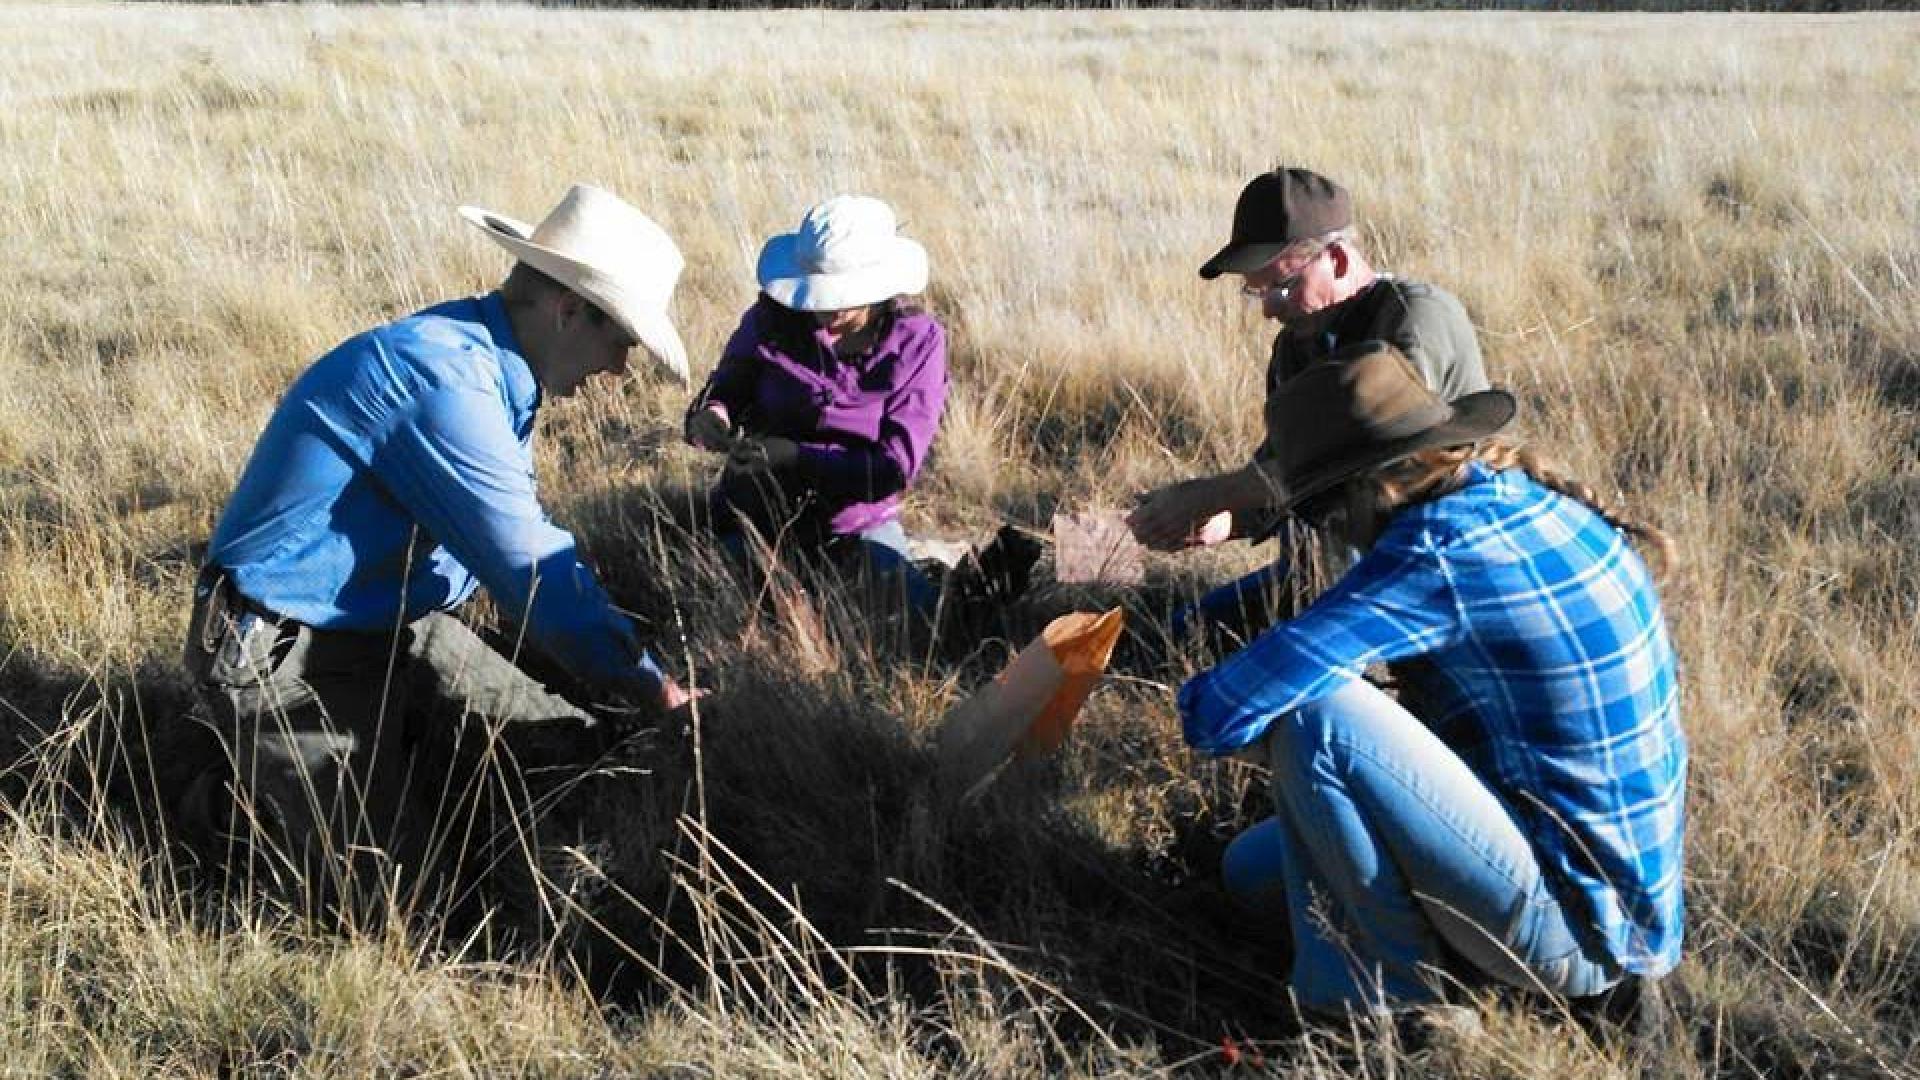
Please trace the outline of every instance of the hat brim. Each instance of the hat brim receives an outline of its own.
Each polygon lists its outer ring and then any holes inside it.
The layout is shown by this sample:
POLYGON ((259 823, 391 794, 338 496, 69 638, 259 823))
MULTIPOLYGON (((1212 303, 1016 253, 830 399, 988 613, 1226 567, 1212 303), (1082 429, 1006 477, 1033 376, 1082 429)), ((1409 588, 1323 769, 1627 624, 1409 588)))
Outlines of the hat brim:
POLYGON ((1198 273, 1203 279, 1212 280, 1226 273, 1244 274, 1257 270, 1288 249, 1291 243, 1258 243, 1236 244, 1230 243, 1203 264, 1198 273))
POLYGON ((926 289, 929 273, 927 252, 918 242, 906 237, 895 237, 884 258, 869 265, 835 273, 809 273, 797 257, 798 235, 791 233, 773 236, 763 247, 756 266, 756 279, 762 291, 781 305, 794 310, 812 312, 843 310, 886 301, 898 296, 919 294, 926 289))
POLYGON ((528 239, 534 230, 527 223, 474 206, 461 206, 457 212, 521 261, 527 263, 594 304, 642 346, 658 365, 683 384, 690 380, 686 347, 666 311, 636 301, 597 268, 528 239))
POLYGON ((1289 478, 1286 495, 1288 511, 1296 510, 1300 504, 1361 473, 1393 464, 1424 450, 1469 444, 1497 433, 1511 422, 1517 410, 1516 399, 1505 390, 1491 389, 1467 395, 1451 403, 1452 415, 1446 422, 1409 436, 1376 444, 1360 452, 1314 466, 1299 477, 1289 478))

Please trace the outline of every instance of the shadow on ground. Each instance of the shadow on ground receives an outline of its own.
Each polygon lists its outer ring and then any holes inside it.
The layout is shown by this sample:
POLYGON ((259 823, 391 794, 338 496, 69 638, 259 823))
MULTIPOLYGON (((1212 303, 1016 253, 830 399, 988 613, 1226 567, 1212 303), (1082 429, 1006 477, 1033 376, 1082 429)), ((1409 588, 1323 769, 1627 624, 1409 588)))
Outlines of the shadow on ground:
MULTIPOLYGON (((939 791, 927 731, 917 730, 900 696, 928 686, 968 687, 992 675, 1017 640, 1083 597, 1041 593, 1008 614, 999 644, 901 656, 879 651, 857 612, 824 615, 849 662, 838 672, 796 671, 780 638, 781 619, 727 595, 695 533, 671 518, 647 532, 601 529, 593 548, 618 598, 658 635, 687 625, 714 692, 700 707, 698 738, 669 726, 621 743, 589 768, 544 768, 527 786, 544 811, 535 863, 545 887, 539 900, 513 885, 482 891, 493 912, 469 905, 439 939, 458 942, 470 928, 496 956, 575 969, 606 1001, 639 1004, 716 980, 761 978, 738 967, 716 971, 714 957, 738 959, 766 944, 765 932, 803 917, 813 928, 799 939, 859 950, 826 977, 936 1007, 962 977, 1013 997, 1031 989, 996 963, 1056 988, 1122 1041, 1215 1036, 1222 1016, 1242 1030, 1284 1027, 1281 945, 1242 933, 1215 884, 1219 849, 1243 821, 1237 795, 1224 813, 1178 793, 1183 783, 1121 724, 1081 761, 1011 770, 976 802, 959 807, 939 791), (1070 807, 1076 800, 1124 800, 1143 777, 1167 794, 1177 828, 1148 847, 1116 839, 1070 807), (1086 765, 1139 754, 1143 763, 1118 771, 1086 765), (678 592, 646 582, 691 582, 678 592)), ((156 888, 176 863, 166 805, 215 746, 193 718, 194 700, 182 673, 162 662, 107 683, 47 668, 16 649, 0 669, 4 795, 15 802, 50 790, 79 831, 112 828, 150 855, 156 888)), ((636 520, 636 507, 614 498, 598 510, 607 522, 636 520)), ((440 747, 434 768, 469 768, 458 752, 440 747)), ((1048 1019, 1065 1038, 1082 1022, 1063 1012, 1048 1019)), ((1125 713, 1138 703, 1116 700, 1095 706, 1125 713)), ((767 994, 798 993, 768 976, 767 994)), ((219 923, 218 902, 198 906, 219 923)))

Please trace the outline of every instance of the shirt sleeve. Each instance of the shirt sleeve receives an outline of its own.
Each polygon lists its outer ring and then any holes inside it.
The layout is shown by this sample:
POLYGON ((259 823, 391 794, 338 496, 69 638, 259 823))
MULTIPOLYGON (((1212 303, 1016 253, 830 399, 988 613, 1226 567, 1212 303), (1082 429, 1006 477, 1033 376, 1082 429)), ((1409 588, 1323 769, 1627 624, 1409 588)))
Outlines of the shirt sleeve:
POLYGON ((1465 628, 1442 555, 1424 538, 1391 538, 1391 532, 1299 617, 1275 627, 1219 665, 1190 679, 1179 691, 1178 706, 1186 739, 1197 750, 1214 755, 1228 754, 1261 739, 1276 719, 1321 697, 1363 673, 1370 664, 1421 655, 1457 640, 1465 628))
POLYGON ((1436 394, 1449 401, 1488 389, 1489 385, 1475 331, 1463 306, 1452 296, 1435 290, 1403 291, 1404 315, 1387 335, 1387 340, 1405 354, 1436 394))
POLYGON ((706 407, 718 405, 736 423, 750 404, 754 366, 757 360, 755 350, 761 334, 758 304, 748 310, 723 349, 720 359, 701 390, 691 401, 686 414, 687 419, 706 407))
POLYGON ((498 397, 479 387, 453 386, 429 391, 383 441, 373 457, 374 472, 424 529, 482 582, 507 614, 522 624, 533 641, 571 675, 599 689, 644 694, 657 690, 661 679, 658 665, 636 639, 630 622, 618 612, 590 570, 580 561, 573 536, 548 521, 536 497, 530 459, 513 432, 498 397))
POLYGON ((939 324, 928 320, 926 331, 907 342, 897 364, 895 384, 887 391, 874 441, 849 444, 824 441, 800 442, 795 469, 812 487, 831 497, 877 500, 905 490, 921 469, 939 427, 947 392, 945 335, 939 324))

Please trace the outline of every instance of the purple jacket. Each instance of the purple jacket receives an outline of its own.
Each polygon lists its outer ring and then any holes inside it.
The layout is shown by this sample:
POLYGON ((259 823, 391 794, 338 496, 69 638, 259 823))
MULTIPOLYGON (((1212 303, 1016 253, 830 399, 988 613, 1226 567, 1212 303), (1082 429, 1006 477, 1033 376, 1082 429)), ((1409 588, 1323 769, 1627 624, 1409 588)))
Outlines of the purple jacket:
POLYGON ((880 339, 866 355, 841 359, 811 323, 762 296, 745 314, 706 385, 688 411, 720 405, 737 432, 790 438, 800 445, 797 463, 768 479, 725 474, 711 497, 716 521, 726 528, 737 512, 771 535, 793 525, 819 539, 862 533, 897 517, 902 495, 922 467, 941 420, 947 390, 945 333, 935 318, 914 308, 896 306, 880 339))

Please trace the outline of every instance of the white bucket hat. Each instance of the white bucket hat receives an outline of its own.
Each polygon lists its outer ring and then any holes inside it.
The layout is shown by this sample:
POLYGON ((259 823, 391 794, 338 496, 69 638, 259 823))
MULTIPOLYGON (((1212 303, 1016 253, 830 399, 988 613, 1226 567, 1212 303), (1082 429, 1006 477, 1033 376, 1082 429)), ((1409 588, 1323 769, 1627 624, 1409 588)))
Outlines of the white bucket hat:
POLYGON ((868 196, 842 195, 808 209, 797 232, 774 236, 763 246, 755 272, 762 291, 781 305, 800 311, 829 311, 857 307, 923 291, 928 281, 928 259, 923 246, 899 234, 895 213, 886 203, 868 196))
POLYGON ((576 184, 536 227, 475 206, 461 206, 458 212, 513 255, 594 304, 634 338, 682 383, 689 379, 686 349, 666 310, 685 261, 671 237, 656 223, 615 195, 590 185, 576 184))

